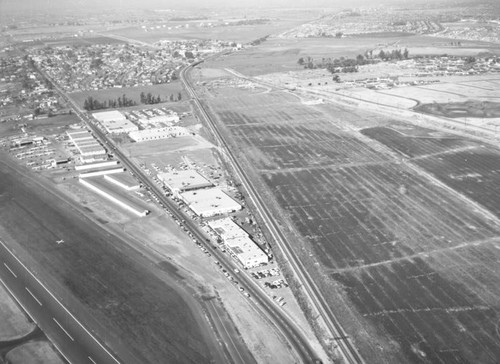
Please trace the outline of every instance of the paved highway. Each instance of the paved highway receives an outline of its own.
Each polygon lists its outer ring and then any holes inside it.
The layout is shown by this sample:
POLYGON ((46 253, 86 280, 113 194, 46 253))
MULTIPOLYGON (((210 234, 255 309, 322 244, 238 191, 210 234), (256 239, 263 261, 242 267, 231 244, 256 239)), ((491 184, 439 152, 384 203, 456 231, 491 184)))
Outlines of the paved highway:
POLYGON ((115 364, 119 363, 116 357, 90 332, 86 329, 47 288, 16 256, 14 251, 9 248, 4 242, 0 240, 0 281, 48 337, 56 346, 68 362, 75 364, 115 364))
MULTIPOLYGON (((94 134, 146 188, 158 198, 159 202, 169 210, 175 219, 183 222, 183 224, 196 240, 205 247, 216 259, 220 261, 223 268, 232 273, 237 267, 233 260, 227 255, 212 245, 204 231, 182 211, 174 201, 164 195, 164 191, 150 180, 143 170, 138 167, 118 148, 112 142, 106 135, 72 99, 68 97, 49 76, 42 72, 53 84, 56 90, 72 105, 74 110, 81 120, 87 124, 94 134)), ((317 363, 321 362, 302 331, 286 313, 264 291, 255 281, 244 272, 240 272, 235 279, 251 296, 250 300, 254 307, 271 324, 286 337, 290 344, 301 358, 304 363, 317 363)), ((234 345, 231 341, 225 345, 234 345)), ((181 73, 182 78, 185 69, 181 73)), ((238 357, 232 359, 238 361, 238 357)))
POLYGON ((200 102, 187 74, 186 73, 195 66, 202 62, 198 62, 187 67, 182 70, 180 76, 190 96, 218 141, 219 145, 225 150, 229 160, 236 174, 249 196, 258 213, 266 225, 276 244, 288 261, 290 266, 301 283, 311 303, 324 321, 334 339, 341 350, 345 363, 357 364, 361 364, 365 362, 331 310, 328 304, 322 294, 296 254, 290 246, 288 241, 281 231, 276 221, 256 190, 242 167, 231 151, 228 144, 223 136, 219 131, 216 124, 200 102))

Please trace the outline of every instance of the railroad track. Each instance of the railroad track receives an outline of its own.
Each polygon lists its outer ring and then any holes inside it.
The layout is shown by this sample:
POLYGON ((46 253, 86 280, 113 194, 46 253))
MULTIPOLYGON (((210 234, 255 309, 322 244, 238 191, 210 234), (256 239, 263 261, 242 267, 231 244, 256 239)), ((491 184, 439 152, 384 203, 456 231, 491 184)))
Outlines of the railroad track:
MULTIPOLYGON (((161 189, 151 181, 147 175, 138 167, 108 139, 106 135, 92 122, 87 114, 81 110, 74 100, 73 100, 45 73, 39 70, 54 86, 61 96, 70 104, 77 115, 92 131, 97 138, 110 150, 111 150, 122 163, 148 190, 154 194, 163 205, 169 210, 173 217, 182 223, 200 243, 204 245, 207 250, 220 261, 223 267, 231 273, 237 266, 229 260, 227 256, 218 249, 214 248, 211 243, 207 242, 207 237, 195 223, 185 214, 180 209, 172 200, 166 197, 161 189)), ((304 363, 322 364, 315 351, 311 346, 308 339, 304 336, 302 332, 277 304, 269 298, 255 282, 246 274, 240 272, 237 278, 243 285, 247 292, 252 295, 253 300, 253 307, 269 321, 279 331, 284 335, 300 357, 304 363)))
POLYGON ((310 276, 298 257, 294 252, 275 220, 251 182, 241 165, 232 153, 227 142, 218 129, 216 124, 199 100, 186 72, 204 61, 199 61, 184 68, 180 73, 180 78, 184 84, 189 95, 202 115, 220 145, 226 152, 229 160, 234 170, 257 210, 258 213, 267 226, 271 234, 282 252, 287 259, 293 271, 299 279, 313 306, 322 318, 341 351, 345 362, 351 364, 365 364, 364 360, 358 352, 351 339, 346 333, 313 280, 310 276))

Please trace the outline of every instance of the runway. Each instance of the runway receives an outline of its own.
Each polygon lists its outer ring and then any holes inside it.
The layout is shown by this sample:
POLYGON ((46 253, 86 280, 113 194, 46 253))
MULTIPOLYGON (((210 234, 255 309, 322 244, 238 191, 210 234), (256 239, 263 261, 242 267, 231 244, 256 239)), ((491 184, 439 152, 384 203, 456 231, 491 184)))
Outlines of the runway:
POLYGON ((174 279, 156 269, 154 263, 126 242, 83 215, 80 208, 59 194, 50 183, 21 169, 5 155, 0 160, 0 241, 0 277, 25 309, 30 314, 47 336, 72 363, 158 363, 173 359, 169 362, 196 363, 223 362, 216 339, 196 299, 177 284, 174 279))
POLYGON ((107 348, 70 313, 58 298, 54 296, 38 278, 30 272, 28 268, 16 257, 14 252, 0 239, 0 279, 2 283, 23 308, 31 317, 54 344, 69 363, 103 363, 116 364, 120 362, 111 351, 107 348))

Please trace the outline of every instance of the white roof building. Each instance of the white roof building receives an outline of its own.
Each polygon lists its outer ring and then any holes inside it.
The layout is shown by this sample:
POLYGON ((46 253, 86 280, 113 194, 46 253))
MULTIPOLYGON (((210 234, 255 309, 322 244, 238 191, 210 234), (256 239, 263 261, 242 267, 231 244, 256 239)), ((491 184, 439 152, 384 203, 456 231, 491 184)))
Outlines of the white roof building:
POLYGON ((93 117, 101 123, 108 133, 127 133, 139 130, 139 128, 125 117, 122 113, 116 110, 112 110, 114 111, 110 111, 93 113, 93 117))
POLYGON ((182 127, 172 126, 161 128, 156 128, 141 130, 134 131, 129 133, 129 137, 135 141, 138 142, 157 140, 175 137, 185 136, 194 134, 187 129, 182 127))
POLYGON ((101 160, 106 160, 107 156, 105 148, 100 144, 88 130, 84 129, 85 130, 71 131, 67 131, 67 134, 70 140, 75 146, 80 154, 80 158, 83 163, 91 162, 101 160))
POLYGON ((220 236, 232 255, 236 257, 245 268, 250 268, 265 264, 268 262, 268 257, 240 226, 235 223, 231 218, 224 218, 208 222, 208 225, 220 236))
POLYGON ((199 216, 208 217, 232 212, 240 210, 242 206, 218 188, 209 188, 211 189, 206 189, 187 191, 180 194, 181 199, 189 206, 191 210, 199 216))
POLYGON ((194 170, 182 170, 178 171, 174 171, 162 173, 158 174, 157 176, 171 191, 176 192, 181 192, 205 188, 214 186, 211 182, 194 170))

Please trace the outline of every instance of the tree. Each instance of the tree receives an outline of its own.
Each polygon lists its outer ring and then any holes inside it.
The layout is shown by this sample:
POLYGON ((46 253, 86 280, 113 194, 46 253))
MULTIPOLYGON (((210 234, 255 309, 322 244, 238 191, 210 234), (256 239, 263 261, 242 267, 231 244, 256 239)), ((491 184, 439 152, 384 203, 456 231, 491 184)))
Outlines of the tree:
POLYGON ((180 101, 182 99, 182 95, 180 91, 178 94, 177 100, 180 101))
POLYGON ((407 48, 406 47, 403 53, 403 55, 404 59, 408 59, 409 57, 409 52, 407 48))
POLYGON ((386 55, 384 51, 382 49, 379 53, 378 57, 383 60, 386 59, 386 55))
POLYGON ((304 63, 304 59, 305 58, 301 57, 299 58, 297 63, 302 66, 304 63))
POLYGON ((338 83, 342 82, 341 81, 340 78, 341 77, 337 74, 333 76, 332 80, 338 83))
POLYGON ((335 36, 337 38, 342 38, 343 34, 343 32, 339 32, 341 31, 337 32, 336 31, 335 36))
POLYGON ((172 93, 169 98, 170 101, 174 101, 174 96, 172 93))

